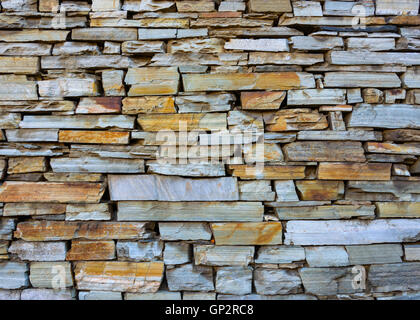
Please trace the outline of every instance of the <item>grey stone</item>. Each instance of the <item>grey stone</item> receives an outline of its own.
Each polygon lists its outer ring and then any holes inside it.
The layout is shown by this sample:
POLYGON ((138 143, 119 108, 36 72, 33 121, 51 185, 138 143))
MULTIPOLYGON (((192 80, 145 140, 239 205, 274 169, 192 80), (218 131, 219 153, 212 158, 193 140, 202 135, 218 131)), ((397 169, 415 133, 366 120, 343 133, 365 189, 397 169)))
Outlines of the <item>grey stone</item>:
POLYGON ((156 240, 150 241, 140 241, 136 242, 124 241, 118 241, 116 246, 117 254, 119 260, 130 261, 153 261, 162 258, 163 242, 156 240))
POLYGON ((346 245, 346 250, 348 254, 350 263, 352 265, 378 264, 389 263, 397 263, 402 262, 401 258, 403 254, 402 248, 400 244, 378 244, 374 245, 347 246, 346 245))
POLYGON ((0 289, 18 289, 29 286, 29 282, 28 273, 29 269, 27 263, 11 262, 0 262, 0 289))
POLYGON ((371 290, 374 292, 384 292, 399 291, 420 290, 420 263, 412 262, 410 263, 402 263, 388 264, 372 265, 369 269, 368 279, 371 286, 371 290))
POLYGON ((305 260, 305 251, 303 247, 297 246, 261 246, 257 252, 257 257, 254 263, 265 264, 287 264, 296 262, 300 262, 305 260))
POLYGON ((230 267, 226 267, 224 268, 218 268, 216 278, 216 292, 224 294, 232 294, 241 295, 250 294, 252 291, 252 268, 230 267))
POLYGON ((30 242, 24 241, 18 240, 20 241, 13 241, 8 250, 10 254, 11 253, 16 255, 20 260, 39 261, 64 261, 66 257, 66 251, 67 251, 65 242, 30 242))
POLYGON ((164 253, 163 258, 164 256, 164 261, 166 265, 172 265, 183 264, 191 262, 191 258, 192 254, 191 245, 187 243, 179 243, 167 242, 165 245, 164 253))
POLYGON ((178 267, 166 270, 166 276, 168 284, 169 290, 174 291, 205 291, 205 292, 214 290, 213 277, 212 267, 196 266, 191 265, 193 264, 187 264, 178 267))
POLYGON ((212 236, 212 233, 207 223, 202 223, 187 222, 183 223, 171 223, 159 222, 159 229, 161 240, 210 240, 212 236))
POLYGON ((363 221, 342 221, 338 220, 324 221, 290 221, 287 223, 285 237, 285 244, 304 245, 340 245, 386 243, 401 242, 415 242, 420 240, 420 221, 409 219, 379 219, 381 220, 363 221))
POLYGON ((301 290, 301 285, 302 283, 297 271, 293 270, 275 269, 271 269, 257 268, 254 272, 254 282, 257 294, 269 295, 286 294, 293 294, 298 293, 303 290, 301 290))
POLYGON ((246 266, 253 261, 254 255, 254 246, 226 246, 204 245, 194 245, 194 260, 196 265, 219 266, 246 266))
POLYGON ((306 259, 308 263, 309 267, 332 267, 349 266, 349 258, 347 253, 344 247, 340 246, 327 246, 325 247, 306 247, 305 249, 306 259))
POLYGON ((70 289, 57 290, 51 289, 41 289, 27 288, 29 289, 24 289, 21 294, 21 300, 76 300, 75 298, 75 294, 74 290, 70 289))
POLYGON ((122 300, 122 294, 121 292, 101 291, 80 291, 78 296, 79 300, 122 300))
POLYGON ((301 268, 299 271, 306 293, 318 295, 329 296, 340 294, 362 292, 364 289, 353 289, 353 280, 356 274, 352 274, 352 268, 301 268))
POLYGON ((195 180, 178 177, 172 177, 152 175, 109 175, 109 184, 111 200, 115 201, 128 200, 148 200, 171 201, 227 201, 238 200, 239 196, 236 178, 228 177, 209 179, 199 179, 195 180))

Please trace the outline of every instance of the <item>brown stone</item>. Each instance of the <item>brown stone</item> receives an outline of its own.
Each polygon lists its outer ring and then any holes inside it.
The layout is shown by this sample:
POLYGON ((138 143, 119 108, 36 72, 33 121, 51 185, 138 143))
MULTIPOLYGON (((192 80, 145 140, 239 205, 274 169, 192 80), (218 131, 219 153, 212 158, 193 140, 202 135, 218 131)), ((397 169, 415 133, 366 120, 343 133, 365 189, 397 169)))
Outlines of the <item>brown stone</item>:
POLYGON ((71 261, 78 260, 111 260, 115 258, 115 241, 85 241, 73 240, 71 244, 71 249, 67 252, 66 259, 71 261))
POLYGON ((406 142, 420 142, 420 130, 408 129, 397 129, 393 130, 384 130, 383 135, 384 141, 406 142))
POLYGON ((63 130, 59 132, 59 142, 68 143, 75 143, 98 144, 129 144, 130 132, 122 132, 100 131, 79 131, 67 130, 63 130))
POLYGON ((343 181, 330 181, 308 180, 304 180, 302 181, 296 181, 295 183, 299 196, 300 200, 307 201, 337 200, 342 198, 345 189, 343 181))
POLYGON ((81 202, 92 203, 96 203, 100 201, 104 192, 104 185, 97 183, 67 183, 45 182, 29 182, 7 181, 0 187, 0 202, 42 202, 77 203, 81 202))
POLYGON ((28 221, 19 223, 14 234, 15 237, 27 241, 46 241, 67 240, 76 239, 99 240, 106 240, 119 239, 124 240, 137 239, 141 239, 149 237, 148 227, 148 223, 134 222, 75 222, 53 221, 28 221))
POLYGON ((389 163, 320 163, 318 169, 318 179, 331 180, 390 180, 391 172, 391 164, 389 163))

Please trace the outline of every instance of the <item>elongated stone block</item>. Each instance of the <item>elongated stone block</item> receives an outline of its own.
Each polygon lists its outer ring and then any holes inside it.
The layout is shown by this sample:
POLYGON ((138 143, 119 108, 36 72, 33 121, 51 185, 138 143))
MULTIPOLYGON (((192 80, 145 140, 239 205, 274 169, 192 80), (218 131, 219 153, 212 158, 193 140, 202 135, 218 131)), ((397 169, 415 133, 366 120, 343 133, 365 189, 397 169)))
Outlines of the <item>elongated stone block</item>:
POLYGON ((210 240, 212 236, 212 233, 209 227, 206 223, 187 223, 189 222, 181 223, 173 223, 159 222, 159 232, 162 240, 210 240))
POLYGON ((71 244, 71 249, 67 253, 66 260, 70 261, 79 260, 112 260, 116 258, 115 249, 115 245, 114 241, 87 241, 73 240, 71 244))
POLYGON ((257 252, 257 256, 254 263, 263 264, 285 264, 304 261, 305 259, 305 251, 303 247, 297 246, 261 246, 257 252))
POLYGON ((262 222, 260 223, 212 223, 211 225, 216 245, 269 245, 282 244, 282 227, 281 223, 275 222, 262 222))
POLYGON ((173 97, 161 96, 144 96, 146 97, 126 98, 122 101, 123 105, 122 112, 125 114, 156 113, 176 113, 176 111, 173 97))
POLYGON ((274 165, 270 166, 264 166, 262 169, 257 166, 247 165, 229 165, 229 170, 233 170, 232 176, 247 180, 250 179, 286 180, 295 179, 301 179, 305 178, 305 166, 278 166, 274 165))
POLYGON ((183 76, 183 82, 185 91, 207 91, 240 90, 281 90, 305 88, 313 88, 315 85, 313 75, 306 73, 301 73, 286 72, 282 73, 258 73, 236 74, 187 74, 183 76))
POLYGON ((92 114, 115 113, 121 113, 121 98, 117 97, 98 97, 96 98, 81 98, 79 104, 77 105, 76 112, 78 114, 92 114))
POLYGON ((320 246, 322 247, 306 247, 305 250, 306 259, 308 263, 309 267, 334 267, 349 266, 349 259, 348 254, 344 246, 324 246, 326 247, 320 246))
POLYGON ((354 217, 375 218, 375 207, 367 205, 331 205, 329 206, 285 207, 275 208, 278 217, 282 220, 290 220, 321 219, 349 219, 354 217))
POLYGON ((70 31, 46 30, 26 30, 16 31, 2 30, 0 33, 0 39, 5 42, 38 42, 36 41, 43 42, 60 42, 65 41, 70 31))
POLYGON ((225 49, 236 50, 259 51, 272 51, 274 52, 289 51, 289 47, 287 39, 230 39, 228 43, 227 41, 224 46, 225 49))
POLYGON ((407 219, 386 219, 388 220, 357 221, 339 221, 335 220, 329 221, 291 221, 287 223, 285 237, 285 244, 306 245, 338 245, 367 244, 379 243, 412 242, 418 241, 420 232, 420 221, 407 219))
POLYGON ((100 115, 96 116, 92 115, 78 115, 76 116, 24 116, 23 120, 20 124, 20 128, 31 128, 48 129, 52 128, 65 129, 106 129, 111 128, 134 129, 134 117, 123 115, 100 115))
POLYGON ((305 105, 344 104, 346 103, 346 91, 343 89, 306 89, 302 90, 288 90, 287 105, 305 105))
POLYGON ((142 115, 138 117, 138 122, 144 131, 150 131, 154 132, 159 131, 185 131, 200 130, 204 131, 217 130, 226 130, 227 124, 226 114, 218 113, 201 114, 195 113, 193 114, 164 114, 142 115))
POLYGON ((5 203, 3 210, 3 215, 7 217, 8 216, 26 216, 49 215, 58 215, 66 213, 66 204, 57 204, 35 203, 5 203))
POLYGON ((390 180, 391 170, 391 164, 385 163, 368 163, 364 164, 354 163, 320 163, 318 169, 318 178, 322 180, 390 180))
POLYGON ((122 201, 118 203, 118 221, 209 221, 213 222, 220 221, 233 221, 244 222, 261 221, 264 209, 262 202, 169 202, 138 201, 122 201))
POLYGON ((401 82, 397 74, 393 73, 357 72, 326 72, 324 80, 325 87, 332 88, 336 87, 349 88, 363 87, 364 88, 376 87, 377 88, 396 88, 401 86, 401 82))
POLYGON ((97 240, 106 240, 119 239, 124 240, 150 238, 149 223, 109 222, 76 222, 54 221, 29 221, 19 223, 14 234, 15 237, 26 241, 52 241, 78 239, 97 240))
POLYGON ((291 0, 250 0, 249 5, 251 12, 292 12, 292 7, 290 1, 291 0))
POLYGON ((59 132, 59 142, 70 143, 76 143, 99 144, 128 144, 130 135, 129 132, 120 132, 98 131, 77 131, 63 130, 59 132))
POLYGON ((92 157, 83 157, 81 158, 59 158, 51 159, 50 163, 52 168, 54 172, 82 172, 105 173, 144 173, 144 160, 140 159, 104 159, 92 157))
POLYGON ((75 294, 74 290, 70 289, 64 289, 58 290, 43 288, 28 288, 21 291, 21 300, 39 300, 43 301, 48 300, 75 300, 75 294))
POLYGON ((378 216, 381 218, 415 218, 420 217, 420 202, 377 202, 376 204, 378 211, 378 216))
POLYGON ((156 292, 159 288, 163 277, 164 267, 163 262, 150 262, 138 263, 114 261, 108 262, 77 262, 75 266, 75 279, 78 290, 97 290, 106 291, 129 292, 149 293, 156 292))
POLYGON ((298 109, 291 109, 281 110, 273 114, 268 115, 264 117, 264 121, 266 125, 266 131, 289 131, 312 130, 320 130, 328 128, 328 122, 326 116, 321 113, 308 109, 300 108, 298 109))
POLYGON ((20 260, 37 261, 64 261, 66 256, 66 242, 48 242, 44 243, 40 242, 28 242, 18 240, 20 241, 13 241, 11 245, 8 250, 11 253, 17 256, 20 260))
POLYGON ((282 65, 313 65, 324 61, 324 57, 322 54, 314 53, 304 53, 294 52, 288 53, 258 52, 249 52, 249 65, 263 65, 267 64, 282 65))
POLYGON ((420 290, 420 284, 419 280, 420 276, 420 263, 412 262, 410 263, 403 263, 372 265, 369 269, 368 278, 373 292, 384 292, 399 291, 420 290))
POLYGON ((312 141, 310 142, 295 142, 285 145, 284 150, 287 158, 291 161, 325 161, 336 162, 340 161, 357 162, 364 162, 365 160, 364 151, 360 142, 336 142, 312 141))
POLYGON ((375 244, 373 245, 366 245, 346 246, 346 250, 348 254, 349 260, 351 265, 381 264, 386 263, 398 263, 402 262, 401 258, 403 255, 402 246, 399 244, 375 244))
POLYGON ((227 177, 208 179, 190 179, 178 177, 173 177, 153 175, 133 175, 129 176, 119 175, 109 175, 109 185, 111 198, 113 201, 130 200, 147 200, 170 201, 233 201, 239 199, 237 183, 236 179, 231 177, 227 177))
POLYGON ((413 65, 420 65, 420 53, 392 52, 377 52, 355 51, 331 51, 331 60, 332 64, 343 65, 353 65, 364 64, 373 65, 390 64, 413 65))
MULTIPOLYGON (((297 140, 325 140, 340 141, 344 140, 357 141, 378 141, 382 140, 382 133, 377 131, 372 131, 355 129, 349 131, 322 130, 318 131, 302 131, 298 132, 297 140)), ((391 139, 385 139, 388 140, 393 140, 391 139)))
POLYGON ((176 67, 147 67, 143 68, 129 68, 125 78, 125 83, 132 86, 131 87, 128 93, 129 96, 156 95, 164 95, 175 94, 178 92, 179 74, 176 67))
POLYGON ((73 29, 71 36, 73 40, 104 41, 116 41, 121 42, 129 40, 137 40, 137 28, 117 28, 119 29, 111 28, 81 28, 79 29, 73 29))
POLYGON ((194 260, 196 265, 217 266, 246 266, 253 261, 254 253, 254 247, 250 246, 224 246, 202 245, 195 245, 194 248, 194 260))
POLYGON ((29 182, 7 181, 0 187, 0 202, 58 202, 63 203, 67 202, 76 203, 80 202, 95 203, 99 202, 104 192, 104 188, 102 184, 94 183, 60 183, 38 182, 29 182))
POLYGON ((347 127, 369 127, 393 129, 405 128, 410 129, 420 129, 420 107, 413 105, 396 104, 394 105, 362 105, 354 107, 353 111, 349 117, 347 123, 347 127))

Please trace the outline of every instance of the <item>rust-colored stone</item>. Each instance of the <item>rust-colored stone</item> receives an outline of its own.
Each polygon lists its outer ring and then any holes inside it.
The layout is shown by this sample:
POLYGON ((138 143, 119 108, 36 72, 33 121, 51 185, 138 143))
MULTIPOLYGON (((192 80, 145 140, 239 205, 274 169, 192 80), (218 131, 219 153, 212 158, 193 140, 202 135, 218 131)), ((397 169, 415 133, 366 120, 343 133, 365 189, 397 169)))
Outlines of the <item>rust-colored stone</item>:
POLYGON ((333 180, 390 180, 391 172, 391 163, 365 163, 361 164, 357 163, 320 163, 318 170, 318 179, 333 180))
POLYGON ((261 166, 243 165, 228 165, 229 169, 233 170, 232 174, 234 177, 238 177, 242 179, 267 179, 280 180, 301 179, 305 179, 305 166, 287 166, 279 165, 267 166, 259 167, 261 166))
POLYGON ((71 261, 78 260, 111 260, 115 258, 115 241, 85 241, 73 240, 71 245, 71 249, 67 252, 66 259, 71 261))

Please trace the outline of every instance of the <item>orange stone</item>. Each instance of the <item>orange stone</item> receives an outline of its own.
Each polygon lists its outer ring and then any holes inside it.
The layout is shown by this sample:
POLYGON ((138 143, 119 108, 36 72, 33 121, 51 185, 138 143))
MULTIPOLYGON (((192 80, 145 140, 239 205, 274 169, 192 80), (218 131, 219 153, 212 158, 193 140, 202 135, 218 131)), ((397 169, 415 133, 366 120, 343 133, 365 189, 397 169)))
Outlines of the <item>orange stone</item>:
POLYGON ((122 132, 100 131, 85 131, 67 130, 63 130, 59 132, 59 142, 68 143, 73 143, 96 144, 129 144, 130 132, 122 132))
POLYGON ((76 110, 76 114, 92 114, 113 113, 121 113, 121 97, 97 97, 95 98, 81 98, 76 110))
POLYGON ((215 240, 216 245, 271 245, 282 244, 282 224, 279 222, 256 222, 254 223, 215 223, 211 224, 215 240))

